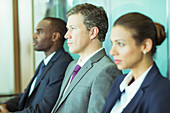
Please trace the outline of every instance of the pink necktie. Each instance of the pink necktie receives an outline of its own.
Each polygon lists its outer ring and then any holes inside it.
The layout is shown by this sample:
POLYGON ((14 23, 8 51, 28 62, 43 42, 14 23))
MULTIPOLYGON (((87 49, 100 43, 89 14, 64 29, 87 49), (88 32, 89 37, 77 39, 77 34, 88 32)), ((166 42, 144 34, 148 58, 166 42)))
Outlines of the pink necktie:
POLYGON ((81 68, 79 65, 76 65, 76 66, 74 70, 72 76, 71 81, 72 83, 72 79, 73 80, 75 76, 81 68))

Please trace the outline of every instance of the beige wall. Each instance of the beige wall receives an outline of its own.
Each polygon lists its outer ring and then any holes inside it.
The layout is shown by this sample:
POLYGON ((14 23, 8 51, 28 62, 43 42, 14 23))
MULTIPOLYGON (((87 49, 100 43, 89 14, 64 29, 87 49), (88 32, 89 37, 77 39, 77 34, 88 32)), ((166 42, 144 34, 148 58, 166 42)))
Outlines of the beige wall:
POLYGON ((1 6, 0 15, 1 15, 0 22, 1 39, 0 46, 0 74, 0 94, 9 94, 17 92, 18 92, 20 89, 22 93, 26 87, 34 74, 34 53, 32 43, 33 24, 32 20, 32 0, 0 0, 0 8, 1 6), (19 51, 18 48, 18 43, 14 43, 18 41, 19 38, 19 51), (16 35, 19 31, 19 37, 16 35), (19 73, 16 73, 16 70, 19 70, 19 73), (18 1, 18 12, 17 9, 17 3, 18 1), (16 86, 15 88, 16 84, 21 86, 17 87, 16 86), (18 18, 18 24, 17 22, 16 18, 17 20, 18 18), (16 11, 13 10, 16 8, 16 11), (18 28, 19 26, 19 30, 18 32, 18 28), (16 55, 18 54, 19 56, 16 55))
POLYGON ((18 8, 19 6, 19 26, 20 44, 20 55, 21 61, 20 59, 20 64, 21 70, 20 68, 21 80, 21 91, 25 91, 24 90, 33 76, 34 74, 34 58, 33 52, 34 54, 32 40, 33 29, 32 31, 33 26, 32 15, 32 0, 19 0, 18 3, 19 3, 18 8))
POLYGON ((0 79, 0 94, 12 93, 14 90, 14 71, 13 67, 14 63, 13 56, 13 26, 12 5, 12 1, 10 0, 0 0, 0 9, 1 7, 0 13, 1 17, 0 18, 0 31, 1 35, 0 40, 1 38, 0 45, 0 79))

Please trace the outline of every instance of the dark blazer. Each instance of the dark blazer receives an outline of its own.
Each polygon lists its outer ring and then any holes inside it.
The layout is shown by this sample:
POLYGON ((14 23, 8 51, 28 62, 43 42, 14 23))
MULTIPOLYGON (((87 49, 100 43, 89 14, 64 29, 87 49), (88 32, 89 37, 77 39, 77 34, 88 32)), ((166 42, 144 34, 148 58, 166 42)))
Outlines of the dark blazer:
POLYGON ((117 69, 116 65, 114 64, 112 60, 108 57, 103 49, 90 58, 81 68, 73 80, 64 94, 63 93, 69 81, 75 67, 77 63, 77 60, 72 61, 69 65, 66 72, 62 85, 59 98, 56 103, 51 113, 99 113, 101 112, 112 85, 113 81, 117 76, 121 74, 121 71, 117 69))
POLYGON ((12 99, 5 103, 6 104, 9 111, 17 113, 50 113, 55 103, 58 98, 59 93, 63 78, 64 78, 65 71, 68 65, 72 60, 71 56, 67 53, 65 52, 63 48, 60 48, 51 59, 47 65, 45 67, 41 75, 38 80, 32 93, 29 97, 28 95, 30 90, 31 85, 39 70, 39 68, 43 60, 40 64, 37 70, 36 71, 34 76, 28 86, 25 90, 23 94, 13 99, 12 99), (17 111, 19 112, 14 112, 17 111))
MULTIPOLYGON (((170 81, 163 77, 160 73, 155 63, 151 69, 148 73, 142 84, 140 88, 137 92, 136 94, 130 102, 125 108, 122 113, 170 113, 170 81)), ((121 83, 125 77, 125 75, 120 75, 119 77, 115 79, 115 81, 112 86, 112 88, 106 102, 102 111, 102 113, 111 113, 109 112, 113 109, 112 108, 121 95, 119 87, 121 83)))

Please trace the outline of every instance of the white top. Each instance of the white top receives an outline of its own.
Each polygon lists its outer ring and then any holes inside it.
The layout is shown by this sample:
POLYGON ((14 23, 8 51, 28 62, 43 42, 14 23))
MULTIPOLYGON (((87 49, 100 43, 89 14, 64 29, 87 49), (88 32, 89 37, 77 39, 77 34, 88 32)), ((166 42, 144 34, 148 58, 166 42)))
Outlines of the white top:
MULTIPOLYGON (((77 65, 79 65, 81 67, 93 56, 98 52, 104 48, 101 48, 99 49, 93 53, 89 55, 84 59, 82 60, 80 57, 77 63, 77 65)), ((72 76, 71 78, 70 76, 70 79, 65 89, 63 94, 65 94, 66 90, 67 90, 69 85, 70 85, 71 81, 72 76)))
POLYGON ((145 72, 130 85, 128 87, 128 85, 134 77, 132 71, 128 73, 128 74, 121 83, 119 89, 120 87, 120 92, 122 93, 119 101, 118 99, 117 101, 113 107, 110 113, 121 113, 126 106, 128 105, 139 89, 145 78, 147 74, 150 70, 152 66, 150 66, 145 72))
MULTIPOLYGON (((46 58, 44 58, 43 63, 44 61, 45 67, 54 55, 56 52, 54 52, 46 58)), ((37 80, 37 77, 35 77, 34 81, 33 81, 30 89, 29 96, 30 96, 34 88, 35 84, 37 80)))

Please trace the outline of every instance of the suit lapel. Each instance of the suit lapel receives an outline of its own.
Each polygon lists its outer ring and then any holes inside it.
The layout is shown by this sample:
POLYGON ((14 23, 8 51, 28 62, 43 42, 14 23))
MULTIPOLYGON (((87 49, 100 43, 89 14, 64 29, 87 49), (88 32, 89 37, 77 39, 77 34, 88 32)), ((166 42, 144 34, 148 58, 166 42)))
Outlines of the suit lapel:
POLYGON ((63 92, 59 94, 63 95, 64 91, 67 86, 71 76, 72 76, 73 71, 76 65, 77 59, 76 61, 69 70, 66 74, 68 74, 68 76, 66 75, 63 81, 62 86, 60 92, 63 92))
POLYGON ((64 91, 67 86, 68 82, 69 82, 70 78, 72 75, 72 73, 76 65, 75 63, 73 67, 72 65, 72 69, 70 69, 69 75, 71 75, 66 77, 68 78, 65 80, 68 80, 63 83, 64 88, 63 86, 61 92, 62 90, 62 92, 59 98, 60 98, 59 103, 57 104, 60 104, 56 106, 59 107, 62 103, 69 95, 74 88, 75 86, 76 88, 76 86, 81 80, 84 76, 90 69, 92 67, 91 62, 87 62, 79 71, 76 75, 76 76, 72 82, 70 84, 65 93, 64 95, 63 93, 64 91))
POLYGON ((133 99, 131 101, 126 107, 123 111, 123 113, 133 113, 133 111, 143 96, 144 95, 144 91, 141 89, 139 89, 137 93, 133 99))
MULTIPOLYGON (((63 48, 60 48, 59 50, 57 50, 53 57, 51 58, 51 60, 48 62, 48 64, 44 67, 43 71, 40 77, 39 78, 36 83, 32 93, 31 93, 30 97, 38 86, 37 88, 41 81, 44 77, 48 71, 51 68, 54 62, 57 60, 64 52, 63 48)), ((40 65, 39 65, 38 70, 36 71, 35 75, 37 75, 38 72, 41 64, 43 61, 41 61, 40 65)), ((31 83, 32 84, 33 81, 31 83)), ((33 79, 34 80, 34 79, 33 79)))
POLYGON ((82 67, 83 68, 79 70, 81 71, 79 71, 74 79, 70 84, 68 88, 62 98, 65 99, 71 92, 75 86, 79 83, 86 73, 90 70, 92 66, 91 63, 87 63, 82 67))
POLYGON ((65 78, 64 79, 61 87, 59 96, 57 101, 54 107, 52 108, 54 109, 50 112, 53 113, 58 109, 59 105, 61 105, 61 104, 64 100, 66 97, 64 99, 63 96, 65 89, 67 86, 71 76, 72 76, 72 73, 76 65, 77 60, 75 60, 71 62, 74 64, 70 66, 72 67, 69 68, 68 72, 65 73, 65 78))
POLYGON ((154 63, 152 68, 151 69, 148 73, 142 84, 140 88, 137 92, 134 97, 124 110, 123 113, 132 113, 133 111, 136 107, 138 103, 139 103, 143 96, 146 88, 150 85, 152 81, 156 76, 159 72, 159 71, 155 63, 154 63))
POLYGON ((45 75, 50 68, 51 68, 52 64, 50 61, 49 64, 45 66, 43 70, 41 75, 37 81, 35 85, 35 88, 33 89, 37 89, 36 88, 45 75))
POLYGON ((122 77, 120 79, 116 79, 119 81, 115 81, 114 84, 113 84, 108 97, 107 99, 102 113, 110 113, 117 100, 119 100, 121 95, 120 88, 119 89, 120 84, 123 80, 125 76, 126 75, 121 75, 118 77, 122 77))
POLYGON ((59 109, 59 107, 62 103, 69 95, 74 88, 81 80, 89 70, 93 67, 93 63, 98 62, 102 57, 106 55, 105 51, 104 49, 100 51, 90 58, 81 68, 74 79, 69 86, 64 95, 63 94, 63 93, 65 89, 66 88, 71 76, 72 76, 72 74, 77 62, 77 59, 74 65, 72 67, 68 73, 70 76, 66 76, 66 80, 65 78, 66 81, 63 81, 63 85, 61 86, 63 86, 61 91, 62 91, 61 95, 60 96, 59 102, 57 106, 59 109))
MULTIPOLYGON (((113 86, 109 95, 106 102, 102 113, 110 113, 113 107, 117 101, 118 100, 120 99, 121 94, 120 89, 119 87, 121 82, 123 81, 124 77, 122 77, 118 82, 114 82, 113 86)), ((143 90, 141 88, 138 92, 138 93, 127 106, 123 111, 123 113, 132 113, 132 112, 141 98, 143 94, 143 90)))
POLYGON ((110 113, 117 100, 120 98, 121 94, 120 90, 118 89, 117 89, 113 91, 111 89, 111 92, 114 92, 108 97, 107 102, 105 105, 107 105, 105 107, 107 108, 104 109, 104 113, 110 113))

